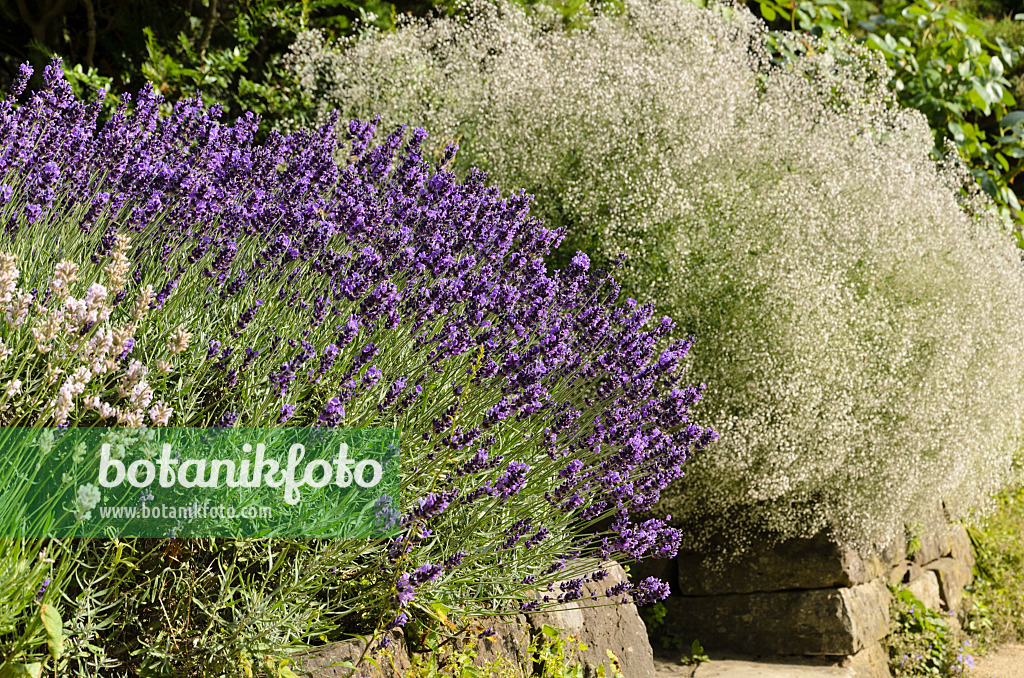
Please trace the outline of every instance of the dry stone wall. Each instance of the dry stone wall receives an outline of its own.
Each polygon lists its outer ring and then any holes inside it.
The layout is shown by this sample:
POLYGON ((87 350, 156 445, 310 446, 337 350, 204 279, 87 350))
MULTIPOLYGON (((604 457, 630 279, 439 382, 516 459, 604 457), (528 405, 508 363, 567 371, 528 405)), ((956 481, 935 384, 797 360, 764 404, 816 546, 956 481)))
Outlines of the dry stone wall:
MULTIPOLYGON (((473 665, 481 668, 500 660, 512 676, 529 676, 532 672, 532 660, 526 648, 546 624, 578 638, 588 647, 578 658, 583 665, 584 678, 597 678, 597 667, 610 661, 606 651, 610 649, 620 662, 623 675, 627 678, 655 678, 654 659, 645 624, 632 603, 624 604, 600 605, 591 601, 590 595, 604 596, 604 590, 626 580, 627 575, 621 566, 612 562, 607 568, 610 575, 601 582, 584 585, 584 599, 565 604, 555 609, 525 615, 521 614, 502 620, 488 620, 482 624, 493 629, 494 635, 479 641, 473 665)), ((296 673, 314 678, 345 678, 363 654, 363 643, 357 639, 324 646, 294 658, 296 673)), ((412 665, 415 655, 400 630, 395 630, 388 649, 373 656, 373 661, 363 657, 351 678, 402 678, 412 665)))
POLYGON ((972 580, 973 551, 964 527, 944 524, 928 528, 920 538, 920 547, 909 556, 902 546, 866 557, 841 547, 822 534, 810 539, 792 540, 776 546, 755 548, 741 561, 722 568, 706 567, 703 554, 681 553, 676 559, 642 566, 638 574, 667 576, 673 580, 673 595, 664 603, 667 610, 663 626, 655 634, 684 647, 697 638, 708 651, 760 657, 822 657, 851 668, 862 678, 888 678, 887 655, 882 643, 890 630, 890 585, 903 585, 934 610, 961 612, 964 601, 962 590, 972 580))
MULTIPOLYGON (((684 648, 697 638, 710 654, 757 657, 770 661, 815 660, 850 669, 859 678, 890 678, 884 640, 890 630, 890 585, 903 585, 934 610, 961 612, 964 604, 963 588, 971 582, 974 555, 966 530, 958 525, 937 525, 923 532, 918 549, 909 554, 901 547, 866 557, 841 547, 823 535, 752 550, 745 559, 724 569, 707 568, 700 554, 682 553, 675 559, 634 565, 634 579, 653 575, 670 582, 674 593, 664 603, 667 615, 655 635, 672 637, 684 648)), ((588 597, 626 579, 622 567, 612 564, 609 578, 586 589, 583 601, 568 603, 557 609, 488 622, 495 632, 492 638, 480 642, 474 665, 481 667, 499 660, 517 677, 529 677, 533 667, 526 648, 546 623, 580 639, 588 646, 582 657, 585 678, 597 678, 597 667, 608 662, 606 650, 611 650, 620 661, 625 678, 655 678, 655 662, 645 625, 633 604, 592 607, 588 597)), ((297 672, 318 678, 345 677, 362 654, 362 642, 353 640, 322 647, 296 658, 297 672)), ((371 662, 364 660, 353 675, 371 678, 402 678, 416 657, 400 631, 394 631, 389 649, 371 662)))

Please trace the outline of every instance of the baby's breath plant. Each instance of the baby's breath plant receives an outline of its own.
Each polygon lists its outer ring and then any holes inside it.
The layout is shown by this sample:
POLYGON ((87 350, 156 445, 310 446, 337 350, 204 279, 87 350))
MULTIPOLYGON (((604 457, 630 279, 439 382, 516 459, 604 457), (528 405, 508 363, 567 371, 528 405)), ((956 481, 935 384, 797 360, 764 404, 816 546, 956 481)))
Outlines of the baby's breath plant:
POLYGON ((633 0, 620 12, 598 12, 582 29, 564 30, 544 11, 481 3, 465 17, 410 22, 390 34, 336 45, 308 32, 292 47, 291 66, 326 111, 383 115, 385 121, 426 122, 461 145, 453 167, 485 167, 501 185, 527 187, 550 223, 565 226, 570 249, 585 248, 600 260, 629 256, 620 278, 628 292, 674 315, 682 332, 695 334, 693 375, 711 386, 699 408, 723 435, 721 442, 698 457, 663 503, 699 550, 723 535, 736 549, 753 539, 807 535, 829 527, 842 542, 865 549, 900 537, 907 522, 927 522, 936 511, 960 516, 1004 479, 1021 436, 1022 361, 1024 276, 1012 236, 973 188, 961 194, 971 177, 953 157, 936 168, 928 125, 917 111, 901 110, 885 87, 891 76, 878 56, 841 40, 824 51, 809 40, 804 57, 782 66, 768 63, 765 27, 743 8, 714 4, 704 8, 672 0, 633 0))
MULTIPOLYGON (((369 540, 131 540, 90 542, 67 593, 72 633, 68 655, 81 670, 111 664, 154 675, 197 675, 349 633, 381 634, 442 604, 457 615, 536 610, 582 597, 583 584, 605 579, 604 561, 671 556, 679 545, 679 532, 660 520, 635 521, 630 515, 650 508, 693 453, 717 436, 689 422, 688 411, 703 389, 682 385, 678 375, 692 340, 668 341, 673 321, 652 322, 652 306, 617 302, 618 284, 580 253, 563 270, 549 271, 542 260, 562 235, 529 215, 530 200, 520 192, 504 197, 477 172, 463 181, 422 161, 426 131, 400 128, 374 146, 375 124, 352 121, 342 142, 331 125, 256 144, 252 116, 226 126, 198 101, 185 102, 164 118, 159 97, 144 91, 104 124, 95 123, 100 100, 90 107, 75 100, 57 62, 46 68, 46 89, 0 103, 0 328, 4 349, 0 419, 5 426, 122 426, 133 436, 144 426, 383 426, 401 429, 402 498, 380 517, 401 527, 401 538, 369 540)), ((612 600, 656 600, 667 595, 667 585, 652 578, 605 589, 612 600)))
POLYGON ((351 118, 381 115, 385 124, 422 124, 436 134, 432 152, 439 156, 448 140, 460 144, 453 164, 463 170, 480 166, 505 187, 518 186, 533 194, 547 223, 568 227, 569 252, 579 248, 606 262, 620 252, 629 253, 637 276, 660 285, 656 294, 624 279, 629 289, 651 300, 676 291, 662 262, 671 257, 675 245, 662 237, 679 216, 679 184, 700 178, 699 159, 715 155, 729 133, 739 103, 756 81, 757 73, 749 67, 751 39, 759 30, 754 18, 742 13, 732 22, 722 21, 714 12, 668 2, 628 3, 622 13, 616 6, 589 19, 585 29, 565 31, 557 14, 543 3, 528 11, 515 4, 478 2, 465 9, 468 17, 439 18, 432 21, 407 20, 398 30, 378 37, 329 44, 319 31, 303 32, 293 47, 289 63, 305 89, 313 92, 324 122, 335 108, 351 118))

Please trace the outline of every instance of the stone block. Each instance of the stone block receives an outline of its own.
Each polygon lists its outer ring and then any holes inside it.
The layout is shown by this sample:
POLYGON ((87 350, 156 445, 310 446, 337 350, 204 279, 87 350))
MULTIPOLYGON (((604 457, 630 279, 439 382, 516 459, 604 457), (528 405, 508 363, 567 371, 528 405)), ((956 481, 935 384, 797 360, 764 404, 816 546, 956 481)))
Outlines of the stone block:
POLYGON ((711 651, 728 651, 757 655, 850 655, 877 643, 889 633, 889 606, 891 595, 882 577, 865 584, 844 588, 784 591, 713 596, 671 597, 664 602, 667 609, 664 631, 687 644, 696 638, 711 651))
POLYGON ((841 666, 851 669, 857 678, 892 678, 888 663, 888 650, 880 643, 876 643, 843 660, 841 666))
POLYGON ((669 659, 656 656, 655 660, 656 678, 693 678, 697 668, 696 666, 682 664, 675 658, 669 659))
POLYGON ((922 576, 925 570, 922 566, 912 561, 907 561, 907 571, 901 581, 905 584, 915 581, 922 576))
POLYGON ((354 639, 333 643, 306 651, 292 656, 294 671, 300 675, 312 678, 346 678, 351 673, 353 678, 401 678, 411 667, 409 652, 400 628, 391 632, 391 641, 388 647, 374 655, 367 652, 353 674, 351 666, 360 660, 365 646, 361 640, 354 639))
POLYGON ((964 559, 973 564, 973 551, 965 526, 957 524, 938 524, 927 528, 918 538, 921 547, 912 555, 913 562, 924 565, 943 557, 950 556, 964 559))
POLYGON ((904 560, 891 567, 886 577, 887 581, 890 585, 896 585, 908 581, 911 577, 911 562, 904 560))
POLYGON ((887 566, 893 566, 907 559, 906 548, 906 543, 903 535, 899 535, 899 537, 892 540, 889 545, 880 551, 880 558, 887 566))
POLYGON ((928 571, 934 573, 937 577, 939 594, 947 610, 956 611, 961 608, 963 601, 962 590, 974 579, 971 567, 966 561, 951 557, 944 557, 931 562, 926 566, 928 571))
POLYGON ((809 539, 794 539, 773 545, 756 545, 738 561, 729 563, 723 568, 715 569, 706 565, 702 554, 682 551, 677 558, 679 575, 679 595, 692 596, 843 587, 865 583, 885 574, 898 556, 897 549, 864 558, 851 549, 839 546, 825 532, 809 539))
POLYGON ((923 570, 919 576, 909 582, 904 584, 904 588, 908 590, 918 599, 924 603, 926 607, 936 611, 940 610, 942 606, 942 598, 937 575, 933 570, 923 570))
POLYGON ((633 603, 608 605, 606 598, 594 603, 589 596, 593 594, 603 597, 606 589, 626 580, 627 576, 620 565, 613 563, 607 566, 610 576, 600 582, 584 585, 584 599, 565 604, 556 609, 528 614, 527 619, 534 633, 539 633, 544 623, 563 630, 567 633, 578 637, 589 648, 580 656, 584 667, 584 678, 596 678, 598 665, 610 663, 605 650, 611 650, 620 660, 623 674, 629 678, 654 678, 655 672, 653 653, 648 637, 646 627, 633 603))
POLYGON ((638 582, 652 576, 668 584, 673 594, 678 593, 679 580, 678 573, 678 561, 674 558, 671 559, 649 559, 629 564, 629 577, 631 581, 638 582))
POLYGON ((975 564, 975 555, 971 541, 965 526, 961 525, 952 525, 953 530, 951 537, 951 549, 950 556, 965 563, 970 567, 975 564))
POLYGON ((532 659, 526 649, 530 642, 530 624, 524 615, 517 615, 510 620, 504 621, 499 619, 483 620, 481 626, 491 629, 494 633, 481 639, 476 642, 477 655, 472 662, 473 666, 481 668, 491 665, 499 664, 507 667, 513 677, 519 678, 530 675, 532 668, 532 659))

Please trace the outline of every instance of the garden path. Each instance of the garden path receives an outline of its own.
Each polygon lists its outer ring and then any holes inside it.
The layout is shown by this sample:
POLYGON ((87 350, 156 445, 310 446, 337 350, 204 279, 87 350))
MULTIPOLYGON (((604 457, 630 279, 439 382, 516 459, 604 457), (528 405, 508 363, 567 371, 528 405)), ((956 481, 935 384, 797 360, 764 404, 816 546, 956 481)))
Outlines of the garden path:
POLYGON ((1009 644, 1000 647, 988 656, 975 658, 975 667, 972 673, 973 678, 1024 678, 1024 645, 1009 644))

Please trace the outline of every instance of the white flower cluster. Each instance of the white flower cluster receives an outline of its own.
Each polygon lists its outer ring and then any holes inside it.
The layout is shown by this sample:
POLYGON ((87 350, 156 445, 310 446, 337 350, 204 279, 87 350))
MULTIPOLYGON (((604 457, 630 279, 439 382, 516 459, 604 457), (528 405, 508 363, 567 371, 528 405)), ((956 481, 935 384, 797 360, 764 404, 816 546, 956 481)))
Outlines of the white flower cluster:
POLYGON ((78 487, 76 498, 76 508, 74 514, 77 521, 88 521, 92 518, 91 510, 97 506, 102 498, 101 494, 98 487, 92 484, 86 484, 78 487))
POLYGON ((439 145, 459 138, 459 167, 480 166, 505 188, 522 187, 537 196, 539 214, 569 229, 571 243, 600 256, 631 255, 623 275, 627 290, 664 308, 698 339, 691 358, 695 378, 709 387, 696 416, 723 434, 664 501, 665 507, 697 540, 727 531, 736 546, 765 534, 806 535, 828 526, 847 544, 862 547, 886 543, 912 522, 927 520, 941 501, 953 516, 971 507, 1004 480, 1021 442, 1024 358, 1024 269, 1010 234, 979 207, 984 200, 959 196, 964 170, 952 159, 939 169, 930 157, 931 136, 921 115, 898 109, 882 86, 889 79, 878 61, 853 46, 811 55, 782 69, 767 66, 763 27, 742 7, 701 8, 672 0, 627 0, 623 15, 597 15, 583 30, 565 31, 543 11, 477 5, 470 17, 409 22, 395 32, 333 46, 313 31, 300 36, 289 63, 326 113, 338 107, 345 118, 381 114, 385 124, 426 125, 439 145))
MULTIPOLYGON (((149 313, 154 294, 151 286, 141 288, 126 320, 112 321, 113 307, 111 291, 123 289, 127 272, 127 237, 121 237, 104 270, 107 285, 93 281, 78 298, 72 292, 79 283, 80 266, 67 259, 56 264, 45 295, 18 290, 20 274, 15 254, 0 253, 0 309, 6 322, 6 341, 0 339, 0 371, 6 384, 0 396, 0 420, 6 425, 63 425, 93 409, 100 419, 114 420, 123 425, 140 427, 148 420, 153 425, 169 425, 174 409, 157 398, 154 388, 146 380, 148 369, 141 361, 126 358, 136 342, 141 340, 140 325, 149 313)), ((180 328, 163 340, 169 357, 186 349, 191 335, 180 328)), ((165 375, 173 368, 167 360, 157 361, 158 370, 165 375)))

